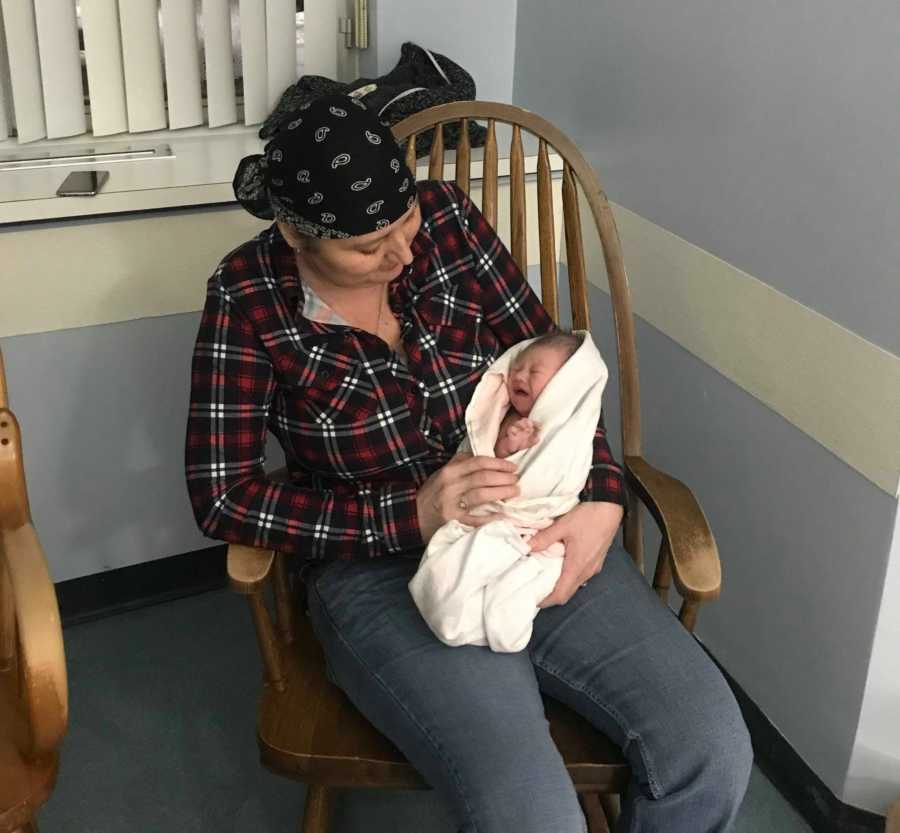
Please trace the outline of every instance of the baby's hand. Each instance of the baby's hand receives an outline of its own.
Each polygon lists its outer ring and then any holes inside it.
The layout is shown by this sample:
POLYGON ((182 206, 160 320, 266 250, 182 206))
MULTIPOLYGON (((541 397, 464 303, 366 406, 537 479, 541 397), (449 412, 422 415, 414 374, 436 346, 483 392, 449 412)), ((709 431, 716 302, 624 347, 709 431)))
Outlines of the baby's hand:
POLYGON ((499 439, 495 451, 495 455, 506 457, 520 450, 531 447, 537 444, 540 438, 539 433, 539 424, 528 418, 522 417, 509 423, 499 439))
POLYGON ((518 444, 518 450, 535 445, 539 439, 539 427, 537 423, 526 417, 521 417, 510 424, 507 431, 507 435, 513 442, 518 444))

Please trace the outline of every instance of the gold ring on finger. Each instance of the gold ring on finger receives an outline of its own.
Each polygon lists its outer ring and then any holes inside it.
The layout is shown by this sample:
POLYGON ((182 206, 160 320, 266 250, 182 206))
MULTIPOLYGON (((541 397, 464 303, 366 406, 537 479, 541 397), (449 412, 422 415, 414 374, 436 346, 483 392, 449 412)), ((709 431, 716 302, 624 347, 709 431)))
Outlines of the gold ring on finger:
POLYGON ((468 504, 464 497, 460 497, 458 501, 458 508, 464 512, 467 512, 468 508, 468 504))

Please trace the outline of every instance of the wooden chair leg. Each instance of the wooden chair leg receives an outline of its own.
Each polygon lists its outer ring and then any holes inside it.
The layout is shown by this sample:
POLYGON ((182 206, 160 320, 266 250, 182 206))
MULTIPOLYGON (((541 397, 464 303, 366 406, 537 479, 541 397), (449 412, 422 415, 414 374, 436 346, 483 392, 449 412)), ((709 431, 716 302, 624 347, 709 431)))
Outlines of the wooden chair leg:
POLYGON ((319 785, 308 785, 307 790, 306 801, 300 833, 328 833, 328 828, 333 799, 333 789, 319 785))
POLYGON ((620 811, 620 800, 618 795, 614 794, 602 794, 599 796, 602 807, 610 828, 613 828, 619 817, 620 811))
POLYGON ((589 833, 610 833, 610 827, 608 823, 600 795, 596 793, 580 793, 579 797, 586 819, 589 833))

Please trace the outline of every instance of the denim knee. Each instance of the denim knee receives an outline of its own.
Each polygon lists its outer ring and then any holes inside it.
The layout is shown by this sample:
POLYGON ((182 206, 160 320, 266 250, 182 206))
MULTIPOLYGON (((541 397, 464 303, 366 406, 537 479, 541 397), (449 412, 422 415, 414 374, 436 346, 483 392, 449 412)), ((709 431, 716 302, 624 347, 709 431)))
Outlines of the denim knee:
POLYGON ((748 729, 736 702, 731 695, 728 715, 721 718, 723 728, 719 742, 718 761, 715 765, 718 769, 721 787, 726 796, 730 801, 734 815, 738 810, 747 788, 753 764, 754 754, 748 729))
POLYGON ((749 781, 753 760, 753 752, 748 730, 735 698, 723 680, 714 695, 706 698, 704 719, 700 725, 695 725, 688 741, 688 765, 693 775, 693 787, 704 794, 707 805, 718 804, 721 819, 733 818, 739 808, 749 781))

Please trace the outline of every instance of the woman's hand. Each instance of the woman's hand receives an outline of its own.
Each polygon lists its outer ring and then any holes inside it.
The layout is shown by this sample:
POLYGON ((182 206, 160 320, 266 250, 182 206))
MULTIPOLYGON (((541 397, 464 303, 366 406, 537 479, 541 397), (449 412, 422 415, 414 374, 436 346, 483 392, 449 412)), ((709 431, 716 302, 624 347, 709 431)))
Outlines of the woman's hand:
POLYGON ((538 606, 542 608, 566 603, 585 582, 600 571, 623 516, 623 507, 617 504, 605 502, 586 502, 580 504, 558 519, 550 526, 536 533, 529 542, 532 553, 544 550, 556 542, 563 542, 566 550, 561 574, 552 592, 538 606))
POLYGON ((474 456, 468 453, 457 455, 425 481, 417 492, 417 506, 420 530, 423 541, 427 543, 437 529, 449 520, 457 520, 469 526, 478 527, 496 519, 496 515, 481 517, 470 514, 473 509, 485 503, 512 498, 519 494, 517 466, 509 461, 487 456, 474 456))

